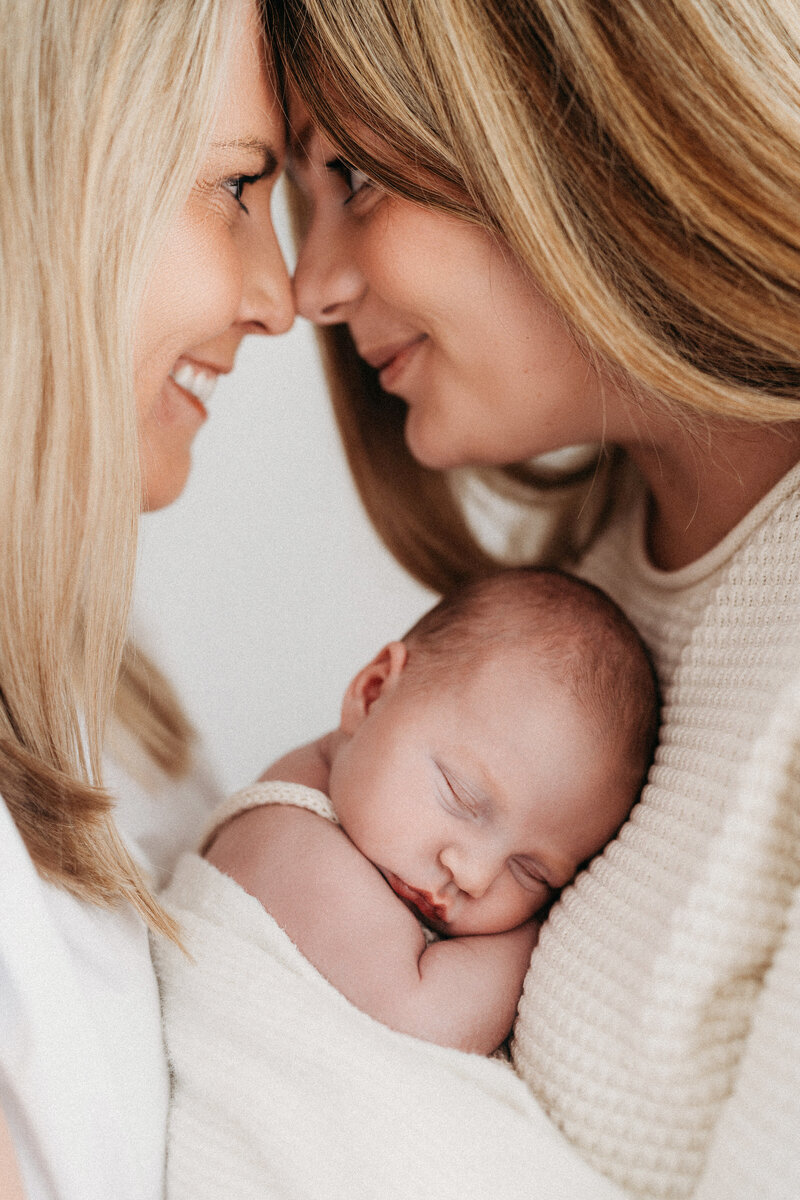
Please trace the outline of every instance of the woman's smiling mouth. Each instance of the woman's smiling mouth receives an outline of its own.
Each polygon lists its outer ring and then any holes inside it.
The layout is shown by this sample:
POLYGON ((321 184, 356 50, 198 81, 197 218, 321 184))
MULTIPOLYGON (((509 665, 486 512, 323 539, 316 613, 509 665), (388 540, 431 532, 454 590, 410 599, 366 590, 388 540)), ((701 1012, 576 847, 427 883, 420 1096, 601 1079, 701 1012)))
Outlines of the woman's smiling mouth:
POLYGON ((218 374, 192 364, 184 360, 177 364, 170 373, 170 379, 186 393, 204 417, 207 416, 206 406, 210 400, 218 379, 218 374))
POLYGON ((427 339, 427 334, 422 333, 412 339, 399 344, 387 345, 365 352, 361 356, 371 366, 378 371, 378 376, 381 387, 386 391, 390 391, 407 365, 416 354, 420 347, 427 339))

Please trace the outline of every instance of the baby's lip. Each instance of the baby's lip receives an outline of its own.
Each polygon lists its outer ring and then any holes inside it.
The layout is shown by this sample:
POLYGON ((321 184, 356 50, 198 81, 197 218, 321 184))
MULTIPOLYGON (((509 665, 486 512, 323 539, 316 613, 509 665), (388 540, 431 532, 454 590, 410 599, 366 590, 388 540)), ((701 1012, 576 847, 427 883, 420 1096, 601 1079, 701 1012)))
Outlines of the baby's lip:
POLYGON ((441 923, 447 923, 447 905, 438 902, 432 893, 412 887, 391 872, 385 871, 384 876, 392 889, 399 898, 419 916, 427 922, 435 921, 441 923))

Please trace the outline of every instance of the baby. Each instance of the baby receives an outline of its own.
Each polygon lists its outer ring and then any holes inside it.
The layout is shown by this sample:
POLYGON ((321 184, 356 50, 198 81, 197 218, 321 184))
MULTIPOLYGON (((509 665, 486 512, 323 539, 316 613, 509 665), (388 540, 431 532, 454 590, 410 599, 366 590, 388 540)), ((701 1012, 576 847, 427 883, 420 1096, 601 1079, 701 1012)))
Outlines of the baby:
POLYGON ((357 674, 346 690, 338 729, 276 761, 258 784, 232 798, 217 816, 204 848, 205 859, 258 900, 315 969, 356 1007, 397 1032, 482 1055, 492 1053, 509 1035, 542 914, 561 890, 616 832, 639 794, 657 733, 657 700, 653 672, 637 634, 614 604, 594 587, 558 572, 523 567, 457 589, 427 614, 402 640, 390 643, 357 674))

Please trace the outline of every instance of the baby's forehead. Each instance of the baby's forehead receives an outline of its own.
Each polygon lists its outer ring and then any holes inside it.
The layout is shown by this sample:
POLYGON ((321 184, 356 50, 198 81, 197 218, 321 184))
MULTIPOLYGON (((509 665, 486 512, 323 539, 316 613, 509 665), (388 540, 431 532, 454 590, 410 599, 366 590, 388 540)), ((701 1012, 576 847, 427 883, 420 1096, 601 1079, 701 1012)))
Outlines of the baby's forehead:
POLYGON ((511 644, 485 652, 462 653, 455 658, 436 656, 435 662, 411 662, 411 699, 443 715, 457 745, 460 739, 473 755, 494 749, 499 721, 510 727, 526 728, 534 735, 542 722, 551 725, 550 714, 557 711, 573 732, 580 727, 597 731, 601 722, 579 693, 573 671, 553 654, 521 652, 511 644))
POLYGON ((515 700, 521 707, 529 703, 533 694, 540 695, 543 689, 558 689, 569 685, 572 673, 567 664, 572 647, 566 630, 563 639, 551 635, 545 640, 526 630, 525 635, 451 638, 436 646, 409 644, 409 666, 433 686, 442 686, 451 683, 461 687, 475 685, 486 692, 487 704, 491 702, 491 687, 500 683, 516 685, 515 700))

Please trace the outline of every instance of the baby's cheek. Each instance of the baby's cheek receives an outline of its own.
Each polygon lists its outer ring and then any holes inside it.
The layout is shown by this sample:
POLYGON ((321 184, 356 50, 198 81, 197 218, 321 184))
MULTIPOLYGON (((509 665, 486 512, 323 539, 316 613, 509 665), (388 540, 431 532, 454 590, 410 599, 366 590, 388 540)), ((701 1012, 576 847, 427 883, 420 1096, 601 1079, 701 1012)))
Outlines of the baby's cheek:
POLYGON ((534 891, 523 888, 514 880, 501 903, 498 919, 504 923, 507 929, 514 928, 528 920, 539 912, 549 900, 550 892, 545 886, 534 891))
POLYGON ((451 932, 455 935, 475 935, 504 933, 521 925, 535 914, 544 902, 516 885, 512 887, 497 883, 493 891, 476 900, 468 900, 451 932))
POLYGON ((352 802, 347 789, 340 789, 337 798, 331 797, 342 828, 350 840, 362 855, 377 865, 376 854, 379 841, 376 837, 370 821, 366 817, 362 807, 356 802, 352 802))

